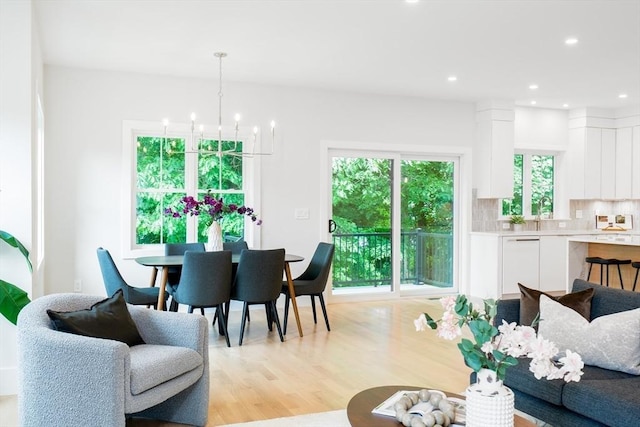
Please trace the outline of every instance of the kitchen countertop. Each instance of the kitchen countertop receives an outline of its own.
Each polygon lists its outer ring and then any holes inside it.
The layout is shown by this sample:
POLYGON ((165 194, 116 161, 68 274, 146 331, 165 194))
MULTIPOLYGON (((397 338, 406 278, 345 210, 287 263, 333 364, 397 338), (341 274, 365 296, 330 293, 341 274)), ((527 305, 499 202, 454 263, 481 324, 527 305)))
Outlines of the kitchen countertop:
POLYGON ((634 230, 616 231, 616 232, 596 230, 543 230, 537 231, 533 230, 517 231, 506 230, 491 232, 471 232, 470 235, 482 235, 503 237, 508 236, 582 236, 586 238, 599 238, 604 241, 614 241, 618 237, 624 236, 631 237, 636 237, 640 238, 640 232, 634 230))
POLYGON ((569 237, 567 241, 576 242, 605 244, 620 245, 631 246, 640 246, 640 235, 636 234, 619 234, 617 233, 611 234, 608 232, 597 235, 586 235, 569 237))

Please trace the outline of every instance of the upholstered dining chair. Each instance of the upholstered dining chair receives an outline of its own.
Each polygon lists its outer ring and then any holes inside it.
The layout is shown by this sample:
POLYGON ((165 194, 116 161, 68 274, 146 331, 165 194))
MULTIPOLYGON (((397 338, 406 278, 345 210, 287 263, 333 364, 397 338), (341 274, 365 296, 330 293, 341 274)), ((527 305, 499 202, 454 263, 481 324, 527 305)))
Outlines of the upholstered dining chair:
POLYGON ((189 306, 188 310, 191 314, 194 308, 200 308, 203 315, 204 308, 215 307, 214 324, 217 319, 220 323, 221 331, 225 335, 227 346, 230 347, 230 343, 225 318, 224 304, 230 301, 232 278, 232 256, 230 251, 202 252, 185 251, 184 260, 179 284, 173 296, 177 304, 185 304, 189 306))
MULTIPOLYGON (((165 256, 182 255, 187 251, 205 252, 205 247, 204 243, 166 243, 165 248, 165 256)), ((177 266, 173 267, 169 267, 168 276, 166 287, 167 292, 173 297, 169 307, 169 311, 177 311, 178 307, 173 296, 179 283, 181 271, 181 266, 177 266)))
MULTIPOLYGON (((97 255, 102 274, 105 287, 108 296, 112 296, 117 290, 122 289, 126 302, 130 304, 137 305, 157 306, 159 294, 159 288, 151 287, 137 287, 131 286, 124 280, 119 271, 108 250, 99 247, 97 250, 97 255)), ((168 295, 165 293, 164 298, 167 299, 168 295)))
MULTIPOLYGON (((320 241, 307 268, 300 276, 293 280, 295 295, 297 297, 307 295, 311 297, 314 324, 317 324, 317 319, 315 301, 315 297, 318 297, 323 313, 328 332, 330 327, 323 295, 329 277, 334 251, 334 245, 320 241)), ((286 281, 282 283, 282 292, 285 296, 284 327, 284 332, 286 335, 290 298, 288 283, 286 281)))
POLYGON ((250 305, 259 304, 264 304, 267 314, 268 329, 272 331, 272 323, 276 324, 280 340, 284 341, 279 318, 276 307, 276 301, 280 294, 284 264, 285 253, 284 249, 274 249, 270 250, 242 250, 232 290, 231 299, 243 302, 242 320, 239 341, 239 345, 242 345, 245 326, 248 315, 250 305))
POLYGON ((230 251, 235 255, 239 255, 242 251, 243 250, 248 249, 248 245, 246 241, 240 240, 239 241, 229 242, 223 242, 223 250, 228 251, 226 250, 230 251))
POLYGON ((128 311, 144 343, 130 346, 120 341, 57 331, 46 310, 62 312, 85 311, 105 297, 69 293, 47 295, 35 299, 20 312, 17 325, 18 345, 18 409, 19 425, 26 427, 49 426, 81 427, 88 426, 125 427, 126 418, 133 416, 182 424, 202 426, 207 424, 209 399, 208 323, 205 318, 184 313, 171 313, 130 306, 128 311))

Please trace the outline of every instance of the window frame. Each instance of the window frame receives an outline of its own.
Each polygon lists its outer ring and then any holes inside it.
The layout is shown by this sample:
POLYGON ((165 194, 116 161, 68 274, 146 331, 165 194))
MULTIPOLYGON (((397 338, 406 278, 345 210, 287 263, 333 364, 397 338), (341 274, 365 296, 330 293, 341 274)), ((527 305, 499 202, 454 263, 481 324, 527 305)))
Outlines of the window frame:
MULTIPOLYGON (((136 156, 137 138, 141 136, 164 137, 164 128, 162 122, 123 120, 122 135, 123 153, 121 193, 121 251, 124 259, 131 259, 136 257, 161 254, 164 250, 164 244, 136 244, 136 225, 137 161, 136 156)), ((242 156, 243 189, 245 204, 260 212, 261 202, 260 198, 261 190, 260 176, 261 156, 242 156)), ((196 196, 197 176, 197 163, 195 155, 186 155, 185 160, 185 188, 188 194, 196 196)), ((191 135, 191 123, 172 123, 166 134, 169 138, 184 138, 187 146, 191 135)), ((252 226, 249 219, 245 217, 245 239, 250 247, 260 248, 261 240, 260 227, 252 226)), ((197 231, 196 218, 187 218, 187 242, 197 242, 197 231)), ((238 136, 238 140, 245 140, 252 131, 248 128, 241 130, 238 136)), ((233 139, 235 135, 228 135, 223 132, 222 139, 233 139)), ((205 128, 215 128, 215 126, 204 124, 205 128)), ((243 144, 243 149, 247 149, 247 144, 243 144)))
MULTIPOLYGON (((533 215, 532 210, 531 196, 532 192, 532 166, 531 157, 535 155, 542 156, 554 156, 554 162, 553 191, 554 220, 557 212, 563 211, 559 206, 560 194, 559 179, 561 175, 563 157, 562 152, 551 150, 523 149, 515 149, 513 154, 511 166, 513 174, 513 158, 517 155, 523 155, 523 175, 522 214, 526 220, 531 220, 536 219, 536 215, 533 215)), ((509 198, 500 198, 498 201, 498 220, 509 220, 512 215, 504 215, 502 211, 503 202, 509 198)))

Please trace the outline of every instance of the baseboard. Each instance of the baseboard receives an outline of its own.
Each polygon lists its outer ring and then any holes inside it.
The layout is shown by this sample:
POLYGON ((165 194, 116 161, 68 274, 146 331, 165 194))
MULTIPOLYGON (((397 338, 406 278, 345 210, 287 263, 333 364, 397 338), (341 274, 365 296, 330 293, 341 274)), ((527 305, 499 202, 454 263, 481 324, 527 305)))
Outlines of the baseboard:
POLYGON ((12 367, 10 368, 0 368, 0 396, 11 395, 17 395, 17 367, 12 367))

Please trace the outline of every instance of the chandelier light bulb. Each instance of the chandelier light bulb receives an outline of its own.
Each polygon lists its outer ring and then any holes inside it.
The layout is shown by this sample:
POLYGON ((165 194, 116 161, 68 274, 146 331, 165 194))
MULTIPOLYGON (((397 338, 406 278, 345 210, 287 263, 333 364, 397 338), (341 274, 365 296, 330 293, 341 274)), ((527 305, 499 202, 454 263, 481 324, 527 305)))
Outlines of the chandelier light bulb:
POLYGON ((253 127, 253 132, 254 136, 258 134, 258 127, 256 126, 253 127))
POLYGON ((190 116, 191 121, 194 122, 196 118, 196 116, 195 112, 192 112, 190 116))
POLYGON ((168 126, 169 122, 167 118, 164 118, 163 121, 163 126, 166 128, 168 126))

